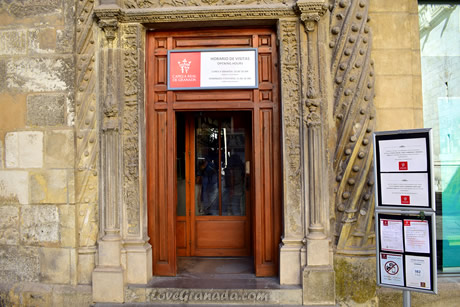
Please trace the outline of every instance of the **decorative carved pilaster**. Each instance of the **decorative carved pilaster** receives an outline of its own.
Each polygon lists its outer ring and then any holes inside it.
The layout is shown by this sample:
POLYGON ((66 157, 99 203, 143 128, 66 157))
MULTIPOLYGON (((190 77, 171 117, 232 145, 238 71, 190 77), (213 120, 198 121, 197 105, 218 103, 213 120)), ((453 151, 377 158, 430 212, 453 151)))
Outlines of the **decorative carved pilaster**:
POLYGON ((94 10, 98 19, 98 25, 101 29, 101 38, 98 76, 99 74, 99 101, 102 109, 100 113, 101 131, 101 148, 100 161, 101 177, 100 182, 102 194, 100 198, 101 214, 100 222, 102 235, 98 242, 98 264, 93 273, 93 301, 98 302, 124 302, 124 292, 125 276, 121 261, 122 241, 121 243, 122 189, 120 166, 122 165, 120 131, 120 94, 121 82, 119 78, 120 67, 119 44, 120 40, 118 35, 119 27, 116 15, 117 9, 116 5, 109 5, 110 9, 103 10, 100 6, 94 10), (112 291, 107 291, 108 287, 112 291))
POLYGON ((119 144, 119 120, 118 116, 119 112, 118 99, 118 95, 116 89, 117 76, 115 66, 114 43, 118 27, 118 23, 116 19, 111 18, 109 19, 102 19, 97 22, 103 31, 105 40, 104 43, 105 48, 101 52, 101 65, 100 74, 103 78, 102 86, 104 87, 101 97, 103 113, 102 120, 101 156, 102 184, 103 193, 102 198, 103 225, 104 236, 120 236, 120 227, 119 166, 119 144))
POLYGON ((302 164, 301 153, 301 111, 300 96, 298 84, 300 83, 300 72, 298 64, 299 56, 297 36, 298 30, 298 25, 296 20, 280 21, 279 31, 281 66, 281 81, 283 85, 282 97, 283 117, 283 136, 285 153, 284 182, 286 183, 284 196, 285 210, 284 214, 286 218, 285 222, 284 237, 302 237, 302 197, 301 185, 302 180, 301 175, 302 164))
POLYGON ((362 255, 375 253, 375 238, 373 222, 374 203, 372 161, 373 157, 372 146, 372 135, 375 125, 375 109, 373 104, 374 92, 374 75, 373 62, 370 57, 371 43, 371 33, 368 23, 369 0, 358 1, 337 1, 331 11, 329 41, 329 47, 332 55, 331 70, 334 84, 334 104, 333 109, 337 132, 337 140, 333 164, 335 175, 334 187, 336 192, 335 201, 335 234, 338 253, 347 254, 358 254, 362 255))
POLYGON ((302 193, 302 141, 302 108, 299 87, 300 82, 299 55, 299 43, 298 39, 299 25, 297 19, 286 19, 279 22, 278 36, 280 44, 281 80, 282 87, 281 98, 283 133, 282 139, 283 144, 284 168, 283 177, 284 185, 284 225, 280 256, 280 284, 300 284, 301 252, 304 227, 303 223, 304 209, 302 193), (297 270, 291 269, 297 266, 297 270))
POLYGON ((122 36, 124 85, 123 128, 122 136, 123 138, 123 150, 124 172, 123 182, 124 194, 123 192, 125 214, 126 218, 125 235, 130 236, 139 237, 140 233, 140 207, 141 205, 139 191, 139 124, 138 93, 139 87, 138 76, 139 64, 140 26, 135 24, 123 26, 122 36))
POLYGON ((327 20, 326 15, 328 6, 325 1, 309 1, 305 0, 297 3, 300 14, 300 18, 304 25, 306 42, 302 44, 304 48, 302 66, 304 72, 303 76, 302 97, 305 109, 303 120, 305 144, 304 148, 305 178, 305 197, 307 212, 305 220, 307 227, 305 234, 305 243, 306 265, 302 271, 303 301, 304 305, 320 305, 335 304, 335 275, 333 267, 332 253, 329 226, 329 175, 332 170, 328 167, 327 142, 329 125, 328 124, 328 86, 327 71, 328 63, 326 59, 324 42, 326 37, 327 20))
POLYGON ((307 173, 307 184, 306 188, 308 205, 309 209, 307 222, 308 228, 307 239, 316 240, 327 239, 328 208, 327 199, 327 194, 329 190, 325 180, 327 173, 324 163, 327 159, 325 145, 323 142, 322 118, 321 109, 325 102, 325 91, 322 85, 324 77, 324 72, 320 71, 322 66, 319 50, 319 36, 321 32, 317 30, 320 24, 320 20, 327 10, 327 5, 323 2, 303 1, 297 3, 301 21, 304 23, 306 36, 306 52, 307 61, 306 70, 307 74, 306 79, 306 86, 303 87, 303 98, 307 109, 304 115, 304 122, 306 126, 306 142, 305 146, 307 173))

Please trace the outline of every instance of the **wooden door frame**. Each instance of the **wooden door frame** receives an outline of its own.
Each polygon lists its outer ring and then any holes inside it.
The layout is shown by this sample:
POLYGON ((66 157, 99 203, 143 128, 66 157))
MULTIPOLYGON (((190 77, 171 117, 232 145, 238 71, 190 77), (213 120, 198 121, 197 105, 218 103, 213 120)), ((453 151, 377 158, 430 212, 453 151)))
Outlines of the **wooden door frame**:
POLYGON ((254 230, 254 259, 257 276, 272 276, 278 274, 279 244, 281 240, 281 197, 280 106, 278 71, 278 55, 276 45, 276 30, 267 27, 220 29, 216 31, 211 29, 149 32, 147 36, 146 60, 147 88, 146 118, 147 124, 147 180, 148 218, 150 241, 153 248, 153 275, 167 275, 172 276, 176 274, 176 190, 175 143, 176 139, 175 122, 175 111, 213 110, 218 111, 252 111, 252 170, 251 183, 254 191, 251 195, 254 208, 252 226, 254 230), (230 37, 243 42, 248 41, 248 47, 256 47, 259 51, 259 88, 254 90, 238 90, 224 91, 220 90, 179 92, 167 91, 165 63, 167 51, 173 49, 173 43, 182 38, 186 40, 204 35, 210 38, 230 37), (227 98, 216 104, 218 95, 227 98))

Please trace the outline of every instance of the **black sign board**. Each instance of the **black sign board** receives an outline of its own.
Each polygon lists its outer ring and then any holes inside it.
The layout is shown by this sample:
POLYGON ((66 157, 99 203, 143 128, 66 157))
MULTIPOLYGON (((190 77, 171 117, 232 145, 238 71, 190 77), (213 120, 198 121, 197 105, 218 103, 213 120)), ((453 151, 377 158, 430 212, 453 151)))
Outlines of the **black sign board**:
POLYGON ((416 211, 406 212, 402 214, 389 211, 376 211, 377 258, 377 285, 382 286, 435 294, 437 290, 436 255, 435 222, 435 214, 431 212, 424 214, 416 211))
POLYGON ((433 168, 431 138, 431 129, 418 129, 412 130, 381 132, 374 133, 374 152, 376 187, 376 208, 387 208, 391 207, 411 210, 418 209, 435 211, 435 207, 433 185, 433 168))

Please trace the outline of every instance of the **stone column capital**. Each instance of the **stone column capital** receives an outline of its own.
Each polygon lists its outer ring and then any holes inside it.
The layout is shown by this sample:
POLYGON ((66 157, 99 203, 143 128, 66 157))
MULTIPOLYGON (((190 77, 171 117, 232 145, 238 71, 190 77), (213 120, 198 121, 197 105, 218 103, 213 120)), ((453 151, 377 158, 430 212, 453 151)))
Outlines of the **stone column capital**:
POLYGON ((116 32, 118 28, 118 20, 114 18, 109 18, 111 19, 100 19, 98 22, 98 26, 104 31, 106 38, 109 42, 114 40, 116 36, 116 32))
POLYGON ((320 20, 322 16, 324 16, 329 6, 328 5, 325 0, 321 1, 315 0, 317 1, 307 0, 302 0, 297 2, 296 6, 297 10, 300 14, 300 19, 304 23, 306 32, 311 32, 315 30, 317 24, 320 20))
POLYGON ((118 28, 118 20, 121 13, 121 8, 116 4, 101 4, 94 9, 94 15, 98 22, 97 23, 100 28, 105 32, 106 38, 109 42, 114 40, 116 37, 116 32, 118 28))

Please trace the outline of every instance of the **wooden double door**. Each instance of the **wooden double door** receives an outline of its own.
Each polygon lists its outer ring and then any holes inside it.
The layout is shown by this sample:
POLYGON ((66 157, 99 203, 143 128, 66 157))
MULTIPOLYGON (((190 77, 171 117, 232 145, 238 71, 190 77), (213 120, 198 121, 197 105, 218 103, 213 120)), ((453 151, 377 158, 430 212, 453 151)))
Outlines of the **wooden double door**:
POLYGON ((249 256, 251 252, 251 180, 251 112, 198 112, 176 113, 177 133, 177 165, 177 198, 176 221, 176 243, 178 256, 249 256))
POLYGON ((152 31, 147 33, 146 63, 146 125, 148 232, 152 247, 154 275, 174 276, 177 270, 176 263, 177 256, 253 256, 256 276, 275 276, 278 272, 278 257, 281 232, 281 182, 280 119, 277 48, 275 30, 270 27, 251 28, 222 28, 164 31, 152 31), (167 58, 169 50, 257 48, 258 88, 246 89, 169 90, 167 85, 168 75, 167 58))

